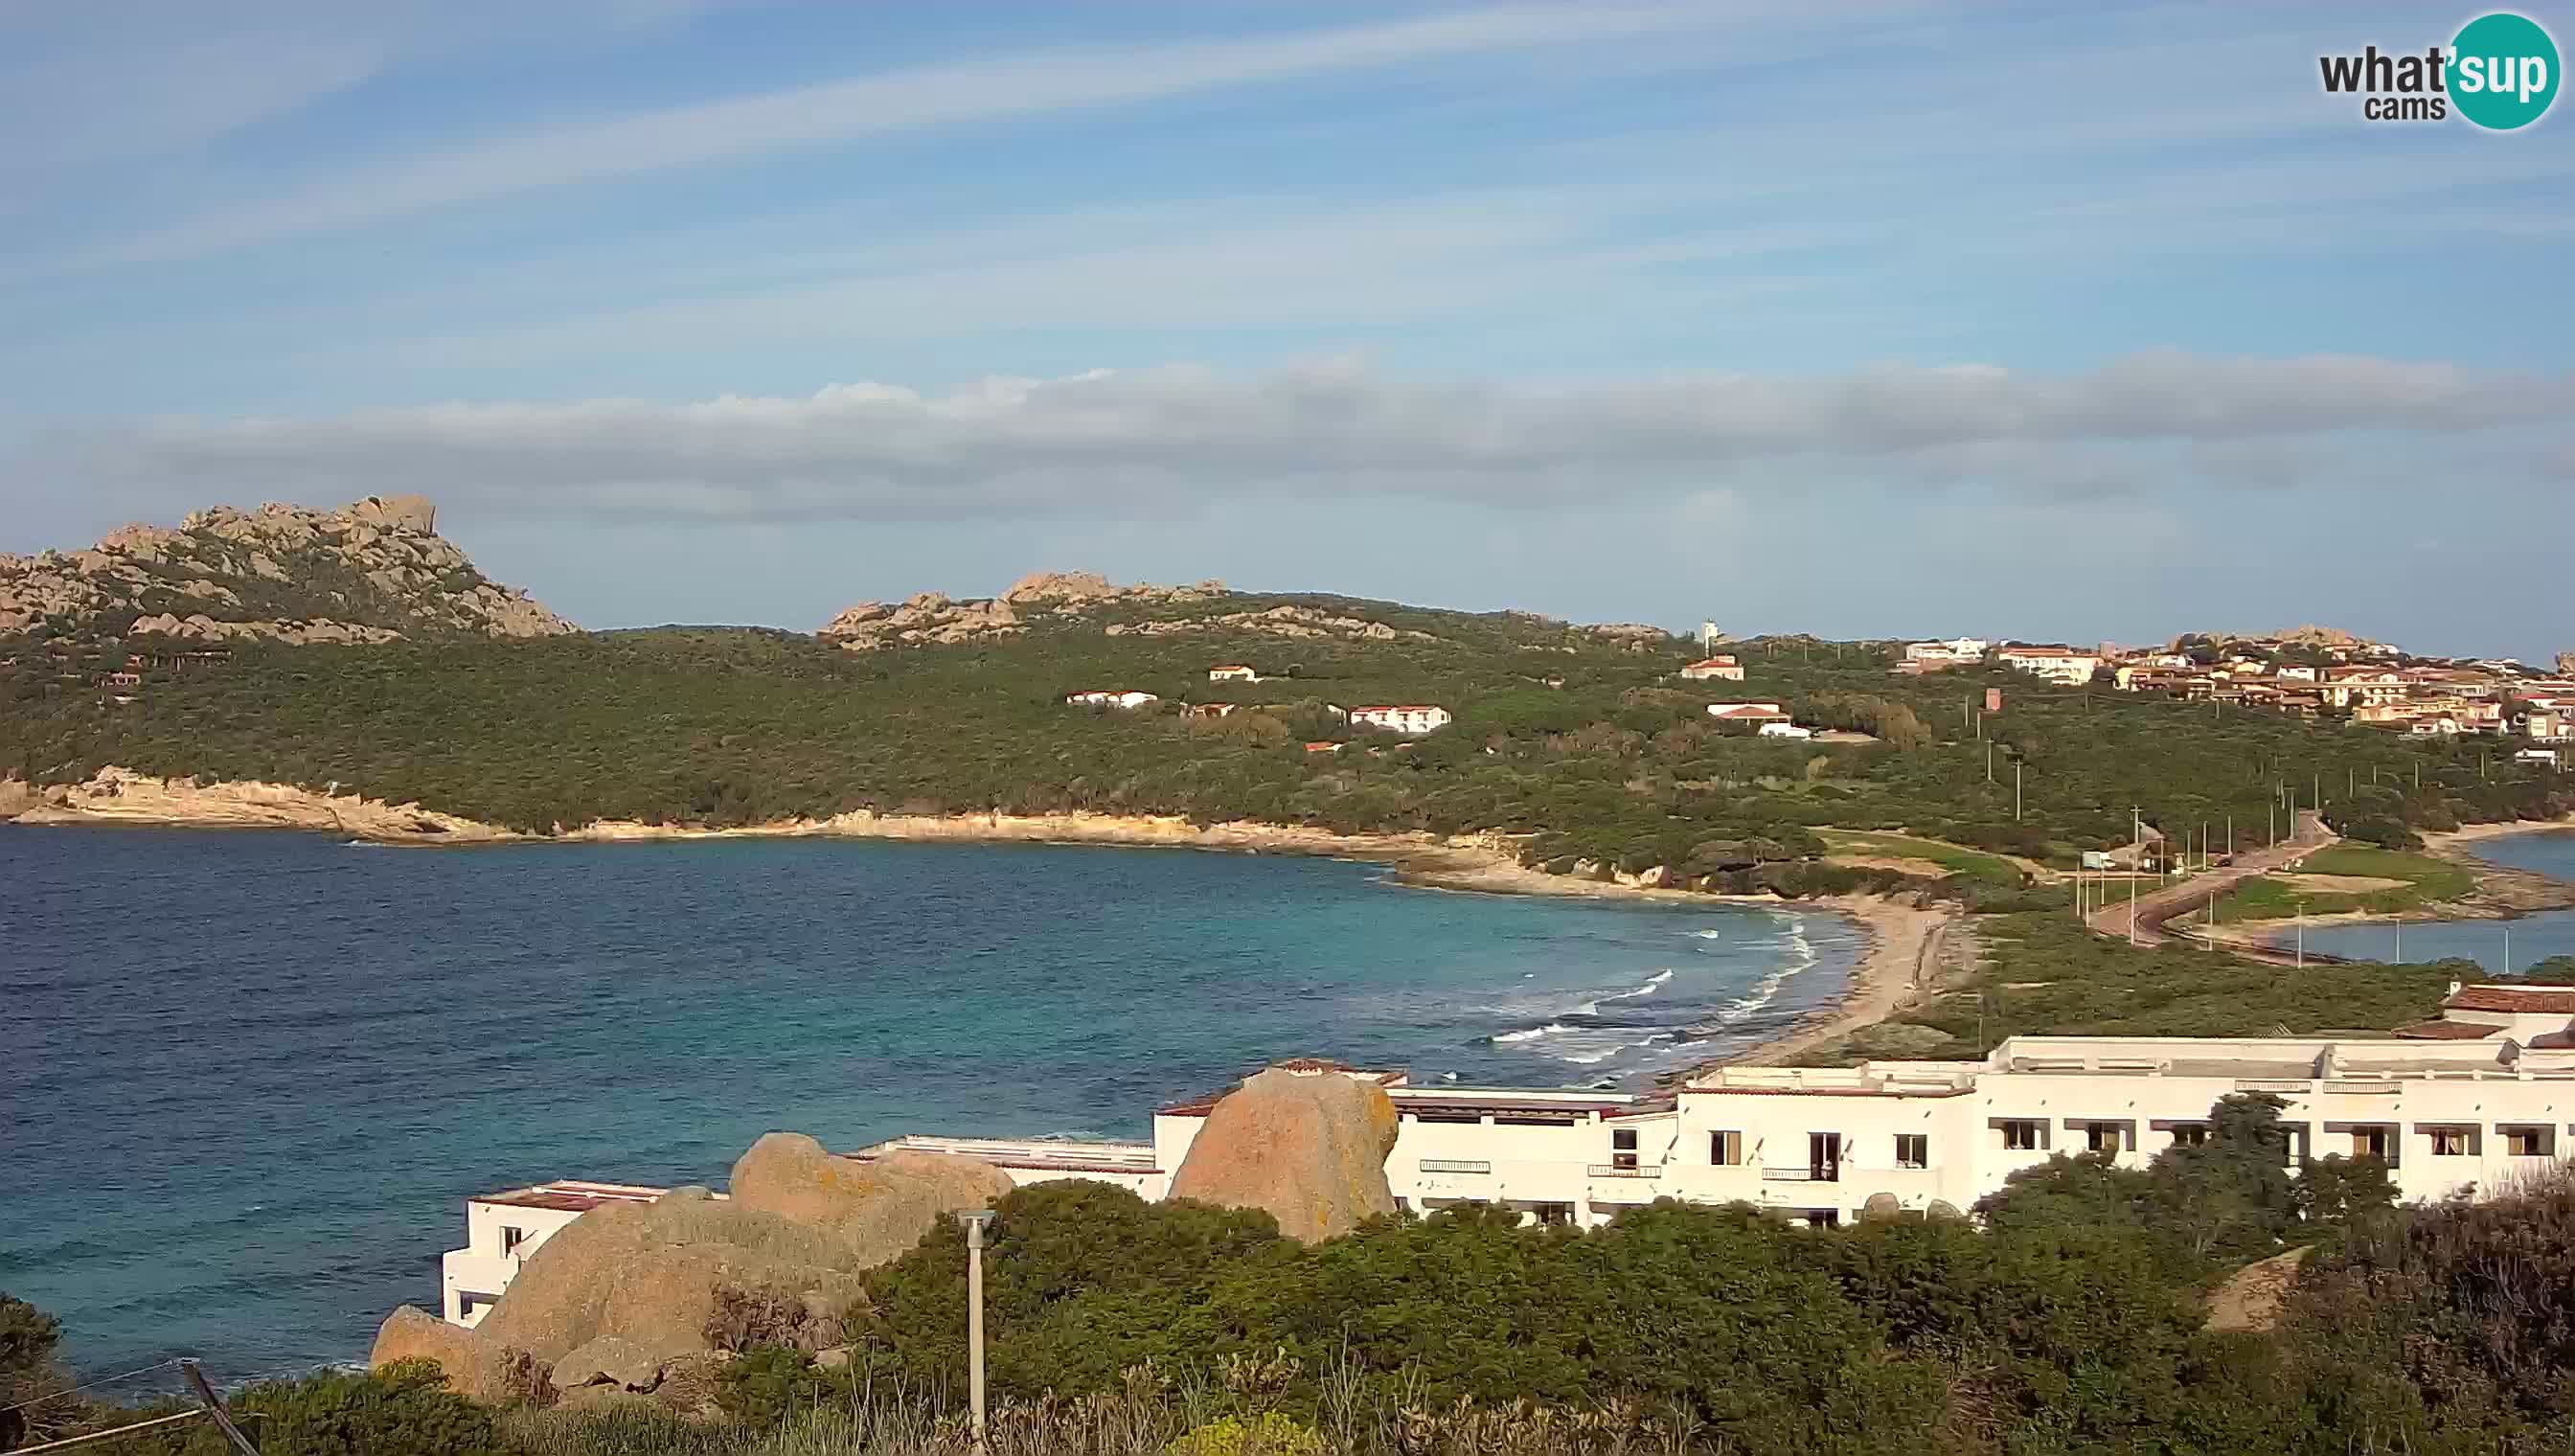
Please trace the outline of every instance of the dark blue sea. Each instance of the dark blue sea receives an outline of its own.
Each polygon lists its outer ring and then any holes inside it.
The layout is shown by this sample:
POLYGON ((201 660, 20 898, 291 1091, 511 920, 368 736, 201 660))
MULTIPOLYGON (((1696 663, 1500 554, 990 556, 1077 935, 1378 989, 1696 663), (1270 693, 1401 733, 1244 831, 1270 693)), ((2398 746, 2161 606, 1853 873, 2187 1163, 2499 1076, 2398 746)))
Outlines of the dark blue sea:
MULTIPOLYGON (((2547 956, 2575 954, 2575 910, 2553 910, 2513 918, 2407 922, 2399 929, 2386 923, 2310 925, 2303 932, 2307 947, 2346 957, 2390 961, 2401 958, 2411 964, 2456 957, 2473 959, 2494 972, 2524 971, 2547 956)), ((2561 880, 2575 881, 2575 830, 2551 829, 2484 839, 2468 846, 2477 857, 2542 873, 2561 880)))
POLYGON ((1270 1058, 1314 1053, 1480 1084, 1571 1085, 1632 1081, 1768 1034, 1841 988, 1862 936, 1843 918, 1739 906, 1606 903, 1405 889, 1375 866, 1304 858, 1083 847, 897 844, 807 839, 423 849, 369 847, 290 833, 0 827, 0 1287, 64 1317, 72 1363, 93 1374, 191 1352, 231 1380, 363 1358, 378 1322, 398 1302, 435 1303, 439 1253, 461 1240, 466 1195, 551 1177, 721 1182, 734 1157, 764 1130, 799 1129, 846 1148, 907 1131, 1143 1137, 1156 1103, 1216 1088, 1270 1058))

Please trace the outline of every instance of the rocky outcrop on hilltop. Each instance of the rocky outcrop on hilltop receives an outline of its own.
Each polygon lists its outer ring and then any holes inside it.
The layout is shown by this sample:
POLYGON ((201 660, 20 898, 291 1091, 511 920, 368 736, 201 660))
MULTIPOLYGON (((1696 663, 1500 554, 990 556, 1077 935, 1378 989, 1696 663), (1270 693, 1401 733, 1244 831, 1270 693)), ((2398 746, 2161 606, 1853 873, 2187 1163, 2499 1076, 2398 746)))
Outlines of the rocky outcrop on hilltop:
POLYGON ((584 1213, 531 1254, 476 1329, 462 1330, 408 1305, 386 1319, 370 1357, 372 1367, 417 1358, 438 1362, 458 1389, 481 1400, 499 1400, 552 1389, 579 1403, 628 1393, 704 1391, 706 1367, 753 1343, 819 1350, 838 1346, 848 1316, 866 1304, 862 1273, 913 1248, 938 1219, 961 1209, 986 1206, 1011 1188, 1007 1174, 975 1159, 921 1153, 865 1163, 829 1155, 809 1136, 771 1133, 736 1163, 733 1198, 719 1198, 703 1188, 678 1188, 649 1204, 611 1203, 584 1213))
POLYGON ((541 637, 577 630, 523 593, 486 580, 461 551, 435 533, 435 508, 421 497, 367 498, 334 512, 271 503, 251 513, 223 507, 190 514, 175 530, 137 524, 112 533, 89 550, 0 557, 0 633, 48 628, 76 637, 154 636, 212 642, 261 639, 292 643, 374 643, 406 638, 541 637))
POLYGON ((1288 1063, 1261 1072, 1215 1103, 1173 1180, 1170 1195, 1230 1207, 1259 1208, 1271 1213, 1288 1236, 1311 1243, 1348 1233, 1364 1218, 1396 1210, 1383 1167, 1397 1135, 1397 1114, 1382 1084, 1325 1063, 1288 1063))
POLYGON ((2554 672, 2561 677, 2575 677, 2575 651, 2562 651, 2554 654, 2554 672))
POLYGON ((1292 639, 1344 638, 1357 640, 1437 642, 1435 635, 1408 629, 1397 629, 1385 623, 1296 606, 1284 605, 1275 608, 1199 618, 1155 620, 1108 625, 1107 636, 1157 637, 1215 632, 1248 632, 1292 639))
POLYGON ((996 599, 954 599, 936 591, 919 594, 898 604, 869 601, 844 610, 817 634, 854 652, 908 645, 965 643, 1019 635, 1042 621, 1081 618, 1111 607, 1181 604, 1220 599, 1228 592, 1222 582, 1209 581, 1191 586, 1116 585, 1098 574, 1042 572, 1026 577, 996 599))
POLYGON ((1662 628, 1649 625, 1628 623, 1587 625, 1576 630, 1583 634, 1637 652, 1647 651, 1667 646, 1672 640, 1674 635, 1662 628))

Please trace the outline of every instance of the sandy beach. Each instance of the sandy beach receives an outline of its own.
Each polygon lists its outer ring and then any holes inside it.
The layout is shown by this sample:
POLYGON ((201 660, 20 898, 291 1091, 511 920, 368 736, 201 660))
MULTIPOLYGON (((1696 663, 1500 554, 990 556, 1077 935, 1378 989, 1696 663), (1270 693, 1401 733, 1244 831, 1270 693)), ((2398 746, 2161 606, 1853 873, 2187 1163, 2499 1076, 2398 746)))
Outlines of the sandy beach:
POLYGON ((1870 936, 1870 946, 1854 966, 1844 994, 1772 1039, 1721 1062, 1746 1065, 1773 1065, 1789 1061, 1811 1049, 1892 1017, 1935 982, 1943 944, 1959 915, 1952 905, 1917 906, 1900 900, 1866 895, 1843 895, 1808 902, 1838 911, 1858 921, 1870 936))

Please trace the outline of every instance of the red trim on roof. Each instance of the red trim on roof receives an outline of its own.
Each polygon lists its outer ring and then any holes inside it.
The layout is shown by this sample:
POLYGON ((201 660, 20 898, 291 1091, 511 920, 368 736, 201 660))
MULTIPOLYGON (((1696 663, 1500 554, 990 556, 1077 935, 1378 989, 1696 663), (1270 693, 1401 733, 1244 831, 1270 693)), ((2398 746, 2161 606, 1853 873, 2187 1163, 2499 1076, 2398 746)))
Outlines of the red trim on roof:
POLYGON ((2470 985, 2449 996, 2442 1004, 2444 1008, 2527 1013, 2575 1013, 2575 987, 2532 987, 2489 985, 2470 985))

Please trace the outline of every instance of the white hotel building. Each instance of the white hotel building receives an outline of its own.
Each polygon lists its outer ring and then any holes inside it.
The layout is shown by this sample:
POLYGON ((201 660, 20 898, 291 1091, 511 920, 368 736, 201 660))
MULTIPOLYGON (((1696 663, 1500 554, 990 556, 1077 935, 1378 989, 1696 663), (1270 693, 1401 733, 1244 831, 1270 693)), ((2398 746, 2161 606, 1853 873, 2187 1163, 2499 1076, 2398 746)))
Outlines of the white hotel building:
MULTIPOLYGON (((2376 1155, 2406 1201, 2484 1194, 2557 1159, 2575 1129, 2575 987, 2455 986, 2440 1019, 2386 1033, 2275 1038, 2010 1037, 1979 1061, 1871 1061, 1851 1068, 1718 1067, 1665 1090, 1638 1093, 1413 1086, 1402 1072, 1357 1070, 1318 1060, 1283 1063, 1293 1072, 1370 1078, 1384 1085, 1400 1119, 1385 1173, 1399 1206, 1421 1212, 1470 1203, 1505 1204, 1537 1220, 1590 1226, 1663 1197, 1705 1204, 1743 1203, 1814 1223, 1842 1223, 1871 1213, 1965 1211, 2013 1174, 2062 1153, 2103 1152, 2139 1168, 2168 1146, 2203 1136, 2210 1107, 2228 1094, 2263 1091, 2282 1099, 2289 1156, 2376 1155)), ((1213 1097, 1158 1110, 1150 1142, 1124 1143, 906 1136, 848 1154, 862 1160, 899 1148, 982 1157, 1021 1183, 1092 1177, 1160 1200, 1216 1102, 1213 1097)), ((481 1282, 472 1299, 496 1294, 510 1271, 487 1256, 459 1268, 471 1249, 449 1254, 450 1317, 469 1324, 476 1311, 455 1298, 459 1274, 481 1282)), ((470 1203, 478 1248, 524 1205, 470 1203)))

